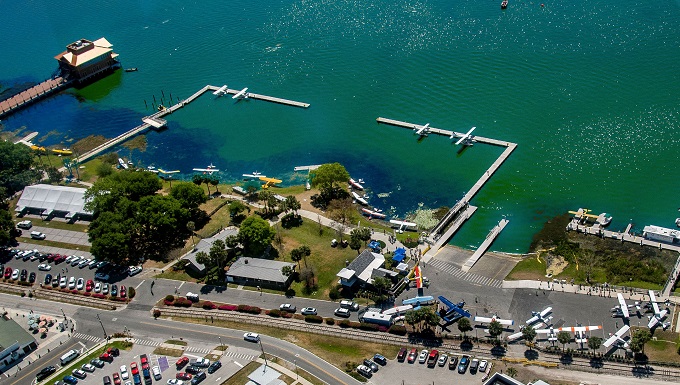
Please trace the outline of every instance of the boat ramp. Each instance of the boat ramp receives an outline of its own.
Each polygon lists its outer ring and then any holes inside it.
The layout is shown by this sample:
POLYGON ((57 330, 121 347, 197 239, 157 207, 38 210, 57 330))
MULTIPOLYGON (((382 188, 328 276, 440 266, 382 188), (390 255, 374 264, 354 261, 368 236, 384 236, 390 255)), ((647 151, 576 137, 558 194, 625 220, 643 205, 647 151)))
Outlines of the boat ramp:
POLYGON ((485 253, 496 238, 505 227, 509 221, 504 218, 491 230, 484 241, 468 260, 464 264, 462 268, 463 272, 467 273, 482 256, 485 253))

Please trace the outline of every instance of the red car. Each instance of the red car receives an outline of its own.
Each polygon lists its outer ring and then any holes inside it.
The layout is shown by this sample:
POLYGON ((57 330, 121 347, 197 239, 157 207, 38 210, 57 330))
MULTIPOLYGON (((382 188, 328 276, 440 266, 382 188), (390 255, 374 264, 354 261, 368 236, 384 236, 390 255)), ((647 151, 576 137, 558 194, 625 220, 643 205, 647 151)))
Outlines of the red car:
POLYGON ((149 368, 148 358, 146 354, 142 354, 141 356, 140 354, 140 360, 143 371, 144 369, 148 370, 149 368))
POLYGON ((176 374, 176 379, 182 380, 186 381, 191 380, 192 376, 191 374, 183 372, 180 372, 176 374))
POLYGON ((125 298, 126 296, 126 288, 123 284, 122 286, 121 284, 119 294, 121 298, 125 298))
POLYGON ((416 361, 417 355, 417 350, 416 348, 412 348, 408 356, 408 363, 413 363, 416 361))
POLYGON ((91 279, 86 282, 86 292, 90 292, 92 291, 94 286, 94 283, 91 279))
POLYGON ((136 362, 132 362, 130 365, 130 370, 133 376, 140 373, 139 372, 138 366, 136 362))
POLYGON ((189 361, 188 357, 183 356, 176 362, 176 366, 177 370, 179 370, 186 365, 189 361))
POLYGON ((12 273, 12 269, 9 267, 8 266, 5 270, 4 274, 4 278, 7 279, 9 279, 11 277, 12 273))
POLYGON ((59 254, 56 254, 53 262, 56 264, 63 262, 66 258, 67 257, 59 254))
POLYGON ((121 380, 119 374, 116 372, 112 374, 113 380, 114 385, 119 385, 121 384, 121 380))
POLYGON ((99 356, 100 361, 101 360, 107 362, 112 362, 113 360, 113 356, 108 353, 104 353, 99 356))

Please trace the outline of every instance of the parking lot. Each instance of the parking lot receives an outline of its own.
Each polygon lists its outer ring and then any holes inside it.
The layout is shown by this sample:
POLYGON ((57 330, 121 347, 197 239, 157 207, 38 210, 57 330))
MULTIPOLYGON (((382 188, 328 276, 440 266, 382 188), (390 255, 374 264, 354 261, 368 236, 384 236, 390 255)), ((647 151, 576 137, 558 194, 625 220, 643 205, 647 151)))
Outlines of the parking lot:
MULTIPOLYGON (((405 384, 403 385, 416 384, 441 383, 444 379, 448 380, 448 383, 462 383, 466 384, 475 382, 480 383, 487 373, 489 373, 492 362, 488 357, 470 357, 470 360, 474 358, 481 360, 486 359, 489 364, 485 373, 479 372, 472 375, 468 367, 464 374, 459 374, 457 369, 449 370, 448 359, 444 367, 436 365, 430 368, 426 363, 420 364, 417 359, 414 363, 409 363, 407 359, 403 362, 398 362, 394 356, 388 362, 386 366, 380 366, 378 371, 369 379, 369 383, 378 384, 405 384)), ((450 356, 454 356, 458 358, 458 363, 463 356, 460 354, 456 354, 440 351, 439 354, 446 353, 450 356)))
MULTIPOLYGON (((111 381, 115 385, 114 373, 120 376, 121 384, 129 385, 134 383, 134 377, 132 371, 132 364, 136 362, 142 384, 144 384, 142 373, 141 355, 147 355, 149 362, 149 373, 152 373, 152 369, 157 366, 160 370, 160 377, 154 378, 153 373, 150 376, 152 383, 165 384, 171 379, 175 379, 178 372, 185 372, 189 365, 185 365, 178 371, 175 364, 181 358, 162 355, 153 354, 154 347, 136 344, 129 350, 120 349, 120 355, 113 358, 113 362, 106 362, 103 368, 97 368, 92 372, 86 372, 86 377, 78 380, 78 384, 93 385, 100 385, 104 383, 104 377, 108 376, 111 381), (126 365, 127 378, 122 377, 121 366, 126 365)), ((257 352, 244 353, 245 349, 228 349, 219 360, 223 365, 213 373, 208 375, 207 368, 200 369, 206 373, 206 378, 201 383, 212 383, 226 379, 236 373, 252 359, 256 356, 257 352)), ((81 365, 70 367, 56 378, 48 383, 52 384, 70 374, 74 369, 78 369, 81 365)), ((186 352, 183 356, 191 360, 203 358, 205 354, 186 352)), ((189 381, 184 381, 184 384, 189 384, 189 381)), ((80 361, 77 358, 74 362, 80 361)))

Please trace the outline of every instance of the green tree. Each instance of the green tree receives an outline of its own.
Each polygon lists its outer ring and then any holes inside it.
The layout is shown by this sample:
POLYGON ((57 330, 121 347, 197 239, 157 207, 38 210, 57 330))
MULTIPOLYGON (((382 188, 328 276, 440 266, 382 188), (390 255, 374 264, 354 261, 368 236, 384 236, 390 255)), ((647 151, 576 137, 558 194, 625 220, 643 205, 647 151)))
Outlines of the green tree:
POLYGON ((558 332, 556 337, 557 337, 558 342, 562 344, 563 346, 563 353, 565 350, 565 345, 571 341, 571 335, 569 332, 563 331, 559 331, 561 332, 558 332))
POLYGON ((522 335, 527 344, 531 351, 533 347, 533 342, 536 337, 537 333, 532 325, 526 325, 522 330, 522 335))
POLYGON ((48 178, 49 183, 56 183, 60 182, 63 178, 63 173, 56 168, 57 167, 51 167, 51 166, 46 168, 46 171, 48 178))
POLYGON ((346 170, 345 167, 338 163, 322 164, 319 168, 310 172, 311 185, 315 187, 324 186, 332 186, 338 183, 347 183, 349 180, 349 174, 346 170))
POLYGON ((5 196, 5 189, 0 186, 0 246, 9 245, 15 237, 15 225, 12 220, 12 216, 9 211, 9 204, 5 196))
POLYGON ((162 184, 159 178, 155 174, 147 172, 119 172, 98 180, 85 192, 86 208, 93 212, 115 211, 121 200, 126 199, 130 201, 136 202, 140 201, 143 197, 153 195, 162 188, 162 184))
POLYGON ((200 174, 194 174, 192 178, 192 182, 198 186, 200 186, 204 183, 208 186, 208 190, 207 194, 210 195, 209 180, 209 179, 204 176, 200 174))
POLYGON ((436 312, 434 308, 430 307, 425 307, 421 309, 424 311, 423 318, 423 320, 428 328, 430 328, 435 327, 439 325, 441 319, 439 314, 436 312))
POLYGON ((473 330, 473 328, 470 321, 468 317, 461 317, 457 322, 457 326, 460 332, 463 333, 465 339, 467 337, 466 333, 473 330))
POLYGON ((290 254, 291 258, 292 261, 297 263, 299 269, 300 267, 300 262, 302 259, 302 255, 298 249, 296 248, 292 250, 291 250, 290 254))
POLYGON ((338 226, 337 230, 340 238, 342 241, 346 225, 351 221, 352 217, 356 210, 353 205, 351 199, 338 199, 330 202, 328 206, 327 214, 329 218, 336 222, 338 226))
POLYGON ((517 375, 517 370, 513 367, 508 367, 506 372, 507 372, 508 375, 513 378, 517 375))
POLYGON ((647 342, 651 339, 651 335, 648 329, 637 329, 633 334, 631 339, 630 346, 631 350, 636 353, 640 352, 644 353, 644 347, 647 342))
POLYGON ((370 228, 366 227, 358 228, 359 232, 359 236, 360 240, 364 242, 366 246, 368 242, 372 237, 372 233, 370 228))
POLYGON ((274 238, 275 232, 271 227, 267 221, 256 215, 254 215, 245 219, 241 224, 238 236, 239 237, 239 241, 243 246, 245 252, 251 255, 257 255, 262 253, 266 247, 270 245, 274 238))
POLYGON ((415 329, 416 325, 420 325, 423 319, 422 313, 418 310, 410 310, 405 313, 404 318, 405 322, 413 328, 415 329))
POLYGON ((359 255, 359 251, 363 245, 362 244, 361 240, 357 237, 352 235, 350 237, 349 246, 352 250, 356 250, 359 255))
POLYGON ((282 274, 287 277, 292 275, 294 272, 294 268, 291 266, 290 266, 287 265, 282 267, 282 274))
POLYGON ((297 248, 304 261, 305 267, 307 267, 307 262, 306 257, 310 256, 311 254, 311 249, 306 245, 302 245, 297 248))
POLYGON ((171 189, 170 195, 181 203, 182 207, 189 210, 193 213, 198 210, 199 206, 207 201, 207 197, 203 194, 203 190, 196 184, 185 182, 176 183, 171 189))
POLYGON ((233 218, 246 211, 248 208, 245 204, 238 200, 235 200, 229 204, 229 208, 230 216, 233 218))
POLYGON ((591 336, 588 340, 588 347, 593 350, 593 354, 595 354, 595 351, 600 348, 601 344, 602 344, 603 340, 601 337, 595 336, 591 336))
POLYGON ((489 324, 488 331, 489 329, 489 333, 493 338, 497 338, 502 334, 503 330, 503 327, 501 323, 495 320, 492 320, 489 324))
POLYGON ((40 172, 32 167, 34 164, 34 158, 33 153, 30 148, 22 144, 14 144, 8 141, 0 141, 0 187, 5 188, 5 196, 11 196, 18 191, 22 190, 25 186, 33 184, 40 180, 42 176, 40 172))
POLYGON ((262 201, 264 204, 265 213, 269 213, 271 209, 270 204, 274 198, 273 199, 274 194, 269 190, 268 189, 264 189, 259 191, 258 196, 258 200, 262 201))
POLYGON ((289 210, 293 211, 297 215, 298 210, 301 208, 301 204, 295 196, 291 195, 288 195, 284 203, 284 209, 286 212, 289 210))
POLYGON ((386 291, 392 286, 392 282, 387 278, 378 276, 373 279, 372 285, 375 290, 376 290, 378 295, 381 295, 386 291))
POLYGON ((187 229, 190 233, 192 241, 192 245, 196 246, 195 245, 194 239, 195 223, 192 221, 188 221, 187 224, 187 229))
POLYGON ((103 162, 98 164, 95 170, 96 175, 101 178, 106 177, 112 174, 113 174, 113 169, 111 165, 103 162))
POLYGON ((215 191, 218 192, 219 192, 218 187, 219 183, 219 179, 217 176, 213 175, 212 175, 207 179, 209 179, 209 183, 215 187, 215 191))

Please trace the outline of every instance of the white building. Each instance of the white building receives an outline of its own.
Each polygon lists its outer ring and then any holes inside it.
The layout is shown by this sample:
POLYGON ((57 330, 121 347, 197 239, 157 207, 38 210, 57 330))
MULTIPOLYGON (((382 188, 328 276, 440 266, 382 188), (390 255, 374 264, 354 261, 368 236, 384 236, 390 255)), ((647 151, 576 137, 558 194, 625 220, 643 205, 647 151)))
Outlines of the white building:
POLYGON ((670 229, 652 225, 648 225, 643 228, 643 236, 647 239, 667 243, 675 243, 680 242, 680 230, 670 229))

